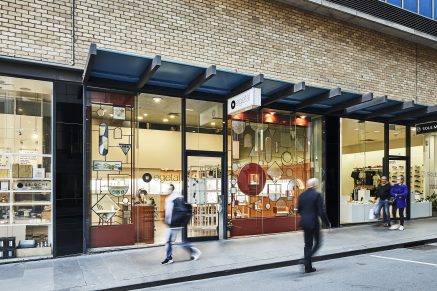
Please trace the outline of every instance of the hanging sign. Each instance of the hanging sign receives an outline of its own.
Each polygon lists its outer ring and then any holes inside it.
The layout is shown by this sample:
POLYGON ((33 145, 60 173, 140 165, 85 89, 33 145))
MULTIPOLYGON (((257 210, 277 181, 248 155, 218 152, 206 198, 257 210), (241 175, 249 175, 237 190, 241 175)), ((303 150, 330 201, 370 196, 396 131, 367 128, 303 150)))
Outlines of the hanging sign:
POLYGON ((437 121, 431 121, 433 122, 422 123, 420 124, 416 124, 416 134, 423 134, 428 133, 437 132, 437 121))
POLYGON ((231 98, 227 102, 228 115, 244 112, 261 106, 261 88, 252 88, 231 98))

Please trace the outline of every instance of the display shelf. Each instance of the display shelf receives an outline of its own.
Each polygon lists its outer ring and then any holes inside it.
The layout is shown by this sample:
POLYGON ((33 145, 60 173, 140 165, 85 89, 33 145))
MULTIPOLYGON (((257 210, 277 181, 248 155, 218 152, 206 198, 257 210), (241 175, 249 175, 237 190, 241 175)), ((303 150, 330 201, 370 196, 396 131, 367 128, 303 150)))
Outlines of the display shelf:
POLYGON ((50 226, 53 224, 50 222, 32 223, 1 223, 0 221, 0 227, 10 227, 22 225, 29 226, 50 226))
POLYGON ((51 204, 51 202, 46 202, 32 201, 29 201, 25 202, 13 202, 12 205, 15 206, 21 206, 25 205, 23 206, 32 205, 37 205, 46 206, 46 205, 50 206, 51 204))
POLYGON ((0 206, 10 206, 10 203, 0 203, 0 206))
POLYGON ((13 224, 11 225, 17 225, 36 226, 47 225, 51 225, 51 223, 46 221, 37 222, 37 221, 26 219, 16 219, 15 217, 13 224))
POLYGON ((50 190, 11 190, 12 192, 17 193, 50 193, 52 192, 51 188, 50 190))
POLYGON ((51 178, 12 178, 12 180, 28 181, 51 181, 51 178))

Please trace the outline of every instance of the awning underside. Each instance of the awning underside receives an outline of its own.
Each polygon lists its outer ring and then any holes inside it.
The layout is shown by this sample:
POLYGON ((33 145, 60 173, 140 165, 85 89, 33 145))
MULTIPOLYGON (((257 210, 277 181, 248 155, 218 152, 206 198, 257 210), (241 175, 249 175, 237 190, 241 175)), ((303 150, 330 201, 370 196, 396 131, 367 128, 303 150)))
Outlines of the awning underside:
POLYGON ((262 108, 336 116, 402 124, 410 124, 437 119, 437 106, 427 106, 416 104, 411 101, 400 101, 390 99, 386 96, 374 97, 372 93, 349 92, 336 88, 323 88, 308 86, 303 82, 299 83, 293 83, 266 78, 262 74, 256 75, 251 75, 217 69, 214 65, 207 68, 198 66, 169 61, 161 61, 160 56, 148 57, 98 48, 92 43, 83 77, 83 82, 85 86, 128 91, 133 92, 146 92, 158 94, 186 97, 224 102, 229 98, 252 87, 261 88, 263 104, 262 108))

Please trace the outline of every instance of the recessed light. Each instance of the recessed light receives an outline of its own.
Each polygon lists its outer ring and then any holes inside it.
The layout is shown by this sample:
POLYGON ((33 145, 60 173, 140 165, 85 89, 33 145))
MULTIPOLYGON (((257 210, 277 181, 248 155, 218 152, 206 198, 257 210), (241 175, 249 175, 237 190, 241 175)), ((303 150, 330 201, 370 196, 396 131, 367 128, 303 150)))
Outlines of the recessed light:
POLYGON ((165 119, 164 117, 163 122, 168 122, 169 121, 166 117, 165 119))
POLYGON ((140 116, 139 115, 138 120, 143 120, 143 118, 144 117, 140 116))
POLYGON ((162 100, 162 98, 160 97, 153 97, 153 101, 156 103, 160 103, 162 100))
POLYGON ((380 133, 380 131, 378 130, 374 130, 374 133, 380 133))
POLYGON ((169 114, 169 118, 174 119, 176 116, 173 114, 169 114))
POLYGON ((301 119, 305 119, 306 117, 306 115, 301 115, 300 117, 301 119))
POLYGON ((146 117, 149 115, 146 113, 144 113, 143 116, 146 117))
POLYGON ((217 124, 215 122, 211 122, 211 126, 215 126, 217 124))

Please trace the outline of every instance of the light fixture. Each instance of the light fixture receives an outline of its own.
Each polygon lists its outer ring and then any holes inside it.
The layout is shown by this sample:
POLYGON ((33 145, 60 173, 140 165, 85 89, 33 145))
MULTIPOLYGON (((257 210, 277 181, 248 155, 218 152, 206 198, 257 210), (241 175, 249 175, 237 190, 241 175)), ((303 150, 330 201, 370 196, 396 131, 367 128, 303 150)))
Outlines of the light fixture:
POLYGON ((113 114, 112 113, 108 115, 112 116, 110 117, 113 117, 113 114))
POLYGON ((360 129, 358 128, 353 129, 356 131, 357 131, 360 129))
POLYGON ((153 101, 156 103, 160 103, 162 100, 162 98, 160 97, 153 97, 153 101))
POLYGON ((39 136, 38 135, 36 131, 35 130, 32 134, 32 138, 36 140, 36 138, 37 140, 39 136))
POLYGON ((149 115, 146 113, 143 114, 145 118, 146 117, 149 115))
POLYGON ((380 131, 378 130, 374 130, 374 133, 380 133, 380 131))
POLYGON ((305 119, 306 117, 306 115, 300 115, 301 120, 302 119, 305 119))
POLYGON ((190 108, 187 108, 186 111, 192 111, 190 112, 194 111, 194 110, 190 108))
POLYGON ((173 119, 177 116, 176 115, 172 114, 169 114, 169 118, 173 119))
POLYGON ((217 124, 215 122, 211 122, 211 126, 215 126, 217 124))
POLYGON ((144 117, 140 116, 139 115, 138 120, 143 120, 143 118, 144 117))
POLYGON ((165 119, 164 117, 163 122, 168 122, 169 121, 166 117, 165 119))
POLYGON ((21 112, 24 110, 22 108, 18 108, 18 111, 21 112))

